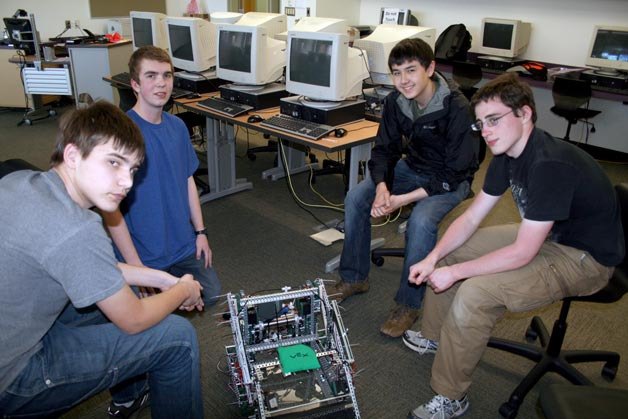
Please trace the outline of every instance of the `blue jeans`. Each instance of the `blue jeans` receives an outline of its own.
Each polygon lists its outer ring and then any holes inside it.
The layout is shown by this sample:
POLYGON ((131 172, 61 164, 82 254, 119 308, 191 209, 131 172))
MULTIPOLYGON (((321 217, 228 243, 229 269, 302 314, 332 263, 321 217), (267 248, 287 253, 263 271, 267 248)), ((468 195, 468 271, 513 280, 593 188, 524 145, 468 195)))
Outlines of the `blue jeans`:
POLYGON ((215 270, 211 267, 205 268, 203 255, 198 261, 194 253, 192 255, 182 260, 163 270, 177 277, 180 277, 185 274, 192 274, 194 277, 203 287, 202 296, 205 306, 208 307, 216 303, 221 291, 221 285, 215 270))
POLYGON ((99 310, 91 308, 79 311, 70 304, 42 339, 42 348, 32 356, 28 364, 6 391, 0 394, 0 417, 29 417, 58 416, 72 407, 109 388, 114 402, 123 403, 134 400, 150 389, 151 397, 151 413, 153 418, 203 418, 203 405, 200 382, 199 351, 195 329, 187 320, 175 315, 170 315, 156 325, 138 334, 128 335, 106 320, 99 310))
MULTIPOLYGON (((399 287, 395 299, 397 303, 413 308, 420 308, 425 291, 424 286, 416 286, 408 282, 409 270, 411 265, 421 260, 432 250, 436 243, 439 222, 469 194, 470 184, 465 181, 460 184, 456 191, 427 197, 415 203, 408 221, 405 236, 405 254, 399 287)), ((357 282, 367 280, 370 268, 370 251, 371 231, 370 212, 375 196, 375 184, 370 177, 350 190, 345 199, 345 239, 339 267, 339 275, 344 282, 357 282)), ((394 180, 391 193, 399 195, 413 191, 427 184, 429 177, 411 169, 404 160, 400 160, 395 167, 394 180)))

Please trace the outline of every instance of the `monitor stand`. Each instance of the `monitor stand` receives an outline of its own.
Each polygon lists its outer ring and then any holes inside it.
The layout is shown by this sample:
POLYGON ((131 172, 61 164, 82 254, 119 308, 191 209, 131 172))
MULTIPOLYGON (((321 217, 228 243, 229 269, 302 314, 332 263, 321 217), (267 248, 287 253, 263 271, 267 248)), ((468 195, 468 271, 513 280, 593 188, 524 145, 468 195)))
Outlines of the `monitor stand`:
POLYGON ((195 72, 179 71, 174 73, 175 77, 185 78, 186 79, 195 81, 212 79, 216 78, 216 73, 215 69, 212 69, 201 72, 195 72))

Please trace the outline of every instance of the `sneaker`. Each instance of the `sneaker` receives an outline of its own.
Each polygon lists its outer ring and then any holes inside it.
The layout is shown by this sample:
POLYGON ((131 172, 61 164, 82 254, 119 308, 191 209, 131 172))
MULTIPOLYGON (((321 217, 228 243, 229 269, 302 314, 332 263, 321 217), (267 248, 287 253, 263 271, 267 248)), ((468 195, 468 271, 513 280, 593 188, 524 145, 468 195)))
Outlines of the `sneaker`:
POLYGON ((428 353, 435 353, 438 348, 438 341, 431 340, 423 337, 420 331, 416 332, 411 330, 408 330, 403 333, 402 339, 405 345, 412 350, 422 355, 428 353))
POLYGON ((329 297, 336 300, 340 302, 344 300, 353 295, 368 292, 370 285, 367 278, 366 280, 357 282, 347 282, 340 280, 335 283, 332 288, 329 297))
POLYGON ((108 408, 108 416, 111 418, 129 418, 133 417, 138 414, 142 409, 150 405, 150 399, 148 391, 147 393, 135 400, 133 402, 128 408, 122 405, 117 405, 112 401, 108 408))
POLYGON ((389 316, 385 323, 380 328, 380 332, 385 335, 394 338, 400 337, 406 330, 410 329, 419 316, 419 309, 415 309, 404 305, 397 304, 395 308, 391 311, 389 316))
POLYGON ((453 400, 441 395, 437 395, 427 403, 416 408, 408 413, 408 419, 448 419, 462 416, 469 409, 469 403, 466 394, 461 400, 453 400))

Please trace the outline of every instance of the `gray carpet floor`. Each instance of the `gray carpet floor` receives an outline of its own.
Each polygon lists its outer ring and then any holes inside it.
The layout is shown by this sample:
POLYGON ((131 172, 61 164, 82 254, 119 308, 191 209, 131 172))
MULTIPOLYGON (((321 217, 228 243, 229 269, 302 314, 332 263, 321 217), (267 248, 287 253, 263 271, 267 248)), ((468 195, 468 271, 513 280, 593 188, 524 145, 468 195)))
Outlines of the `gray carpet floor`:
MULTIPOLYGON (((254 189, 204 204, 203 210, 215 264, 225 292, 276 290, 285 285, 296 286, 315 278, 338 280, 337 273, 324 274, 324 263, 341 251, 342 241, 326 248, 308 237, 319 222, 296 205, 284 180, 274 181, 262 180, 260 173, 273 165, 273 154, 259 154, 254 162, 246 158, 247 132, 239 131, 237 147, 237 175, 253 181, 254 189)), ((348 329, 356 360, 356 386, 360 411, 364 418, 404 418, 409 410, 432 397, 429 381, 432 355, 421 356, 405 348, 401 341, 385 338, 377 332, 392 306, 401 271, 401 259, 389 258, 382 267, 373 267, 370 275, 371 291, 343 302, 343 319, 348 329)), ((233 418, 239 415, 234 396, 228 388, 224 346, 232 343, 229 326, 219 324, 225 305, 220 304, 200 314, 186 314, 197 330, 202 352, 202 378, 206 418, 233 418)), ((628 314, 628 298, 611 305, 577 303, 572 306, 565 346, 569 348, 592 348, 614 350, 625 353, 628 348, 628 329, 625 322, 628 314)), ((469 395, 471 406, 465 418, 498 418, 497 410, 533 363, 520 358, 488 348, 473 376, 474 382, 469 395)), ((2 111, 0 115, 0 160, 22 158, 42 168, 46 168, 54 138, 57 119, 38 121, 32 126, 15 127, 22 115, 14 111, 2 111)), ((557 315, 559 307, 557 303, 538 311, 506 316, 496 327, 493 335, 523 341, 526 328, 532 315, 540 315, 550 326, 557 315)), ((64 418, 104 418, 109 395, 104 393, 85 402, 66 414, 64 418)), ((601 364, 582 365, 581 370, 597 385, 628 389, 628 368, 622 360, 617 378, 609 384, 600 377, 601 364)), ((318 177, 315 188, 331 202, 342 203, 343 185, 340 175, 318 177)), ((537 418, 536 403, 539 393, 547 384, 565 381, 552 373, 544 378, 524 400, 518 418, 537 418)), ((518 214, 509 196, 505 196, 484 224, 489 225, 518 221, 518 214)), ((319 204, 323 203, 307 183, 307 175, 301 174, 292 178, 293 188, 304 202, 319 204)), ((403 246, 403 236, 396 233, 398 221, 373 230, 374 237, 385 237, 389 246, 403 246)), ((613 182, 628 181, 628 165, 601 162, 613 182)), ((310 209, 321 220, 342 219, 342 213, 318 209, 310 209)), ((489 158, 483 164, 473 188, 479 191, 489 158)), ((469 204, 467 200, 446 218, 443 228, 469 204)), ((263 144, 266 140, 250 132, 250 146, 263 144)), ((151 417, 147 409, 139 417, 151 417)))

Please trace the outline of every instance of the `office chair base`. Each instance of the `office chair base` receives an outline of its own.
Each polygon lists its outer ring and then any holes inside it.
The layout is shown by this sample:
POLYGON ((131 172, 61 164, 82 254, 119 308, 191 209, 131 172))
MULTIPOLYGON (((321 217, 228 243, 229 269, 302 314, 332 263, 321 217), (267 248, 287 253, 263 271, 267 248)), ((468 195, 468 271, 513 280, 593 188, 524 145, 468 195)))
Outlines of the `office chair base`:
POLYGON ((57 111, 47 106, 40 108, 36 109, 26 112, 21 120, 17 124, 17 126, 20 126, 24 124, 31 126, 34 122, 56 116, 57 115, 57 111))
POLYGON ((405 253, 405 248, 378 248, 371 251, 371 262, 375 265, 379 267, 383 266, 385 260, 384 257, 404 257, 405 253))
POLYGON ((617 352, 585 350, 561 350, 562 343, 565 335, 567 326, 566 319, 570 302, 565 300, 561 309, 561 314, 554 324, 551 336, 540 317, 534 316, 526 333, 526 340, 532 342, 538 338, 541 346, 511 341, 492 337, 486 346, 515 354, 526 358, 536 363, 511 394, 508 401, 502 404, 499 410, 501 417, 512 418, 516 417, 518 410, 526 395, 547 372, 553 372, 557 373, 572 383, 578 385, 593 385, 591 381, 570 364, 586 362, 605 362, 600 375, 609 382, 615 378, 621 356, 617 352))

